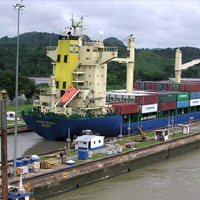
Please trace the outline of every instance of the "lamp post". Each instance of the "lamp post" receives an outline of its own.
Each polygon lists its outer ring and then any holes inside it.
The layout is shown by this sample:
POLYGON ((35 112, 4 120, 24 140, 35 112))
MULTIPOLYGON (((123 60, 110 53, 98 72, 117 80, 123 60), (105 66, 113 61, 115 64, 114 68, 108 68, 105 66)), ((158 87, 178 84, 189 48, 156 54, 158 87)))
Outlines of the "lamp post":
POLYGON ((16 175, 16 165, 17 149, 17 128, 18 112, 18 76, 19 60, 19 26, 20 18, 20 14, 25 8, 25 6, 23 4, 23 0, 21 0, 21 3, 17 3, 17 4, 13 6, 12 5, 13 9, 17 10, 18 17, 17 26, 17 46, 16 63, 16 77, 15 94, 15 126, 14 133, 15 131, 14 140, 14 175, 16 175))

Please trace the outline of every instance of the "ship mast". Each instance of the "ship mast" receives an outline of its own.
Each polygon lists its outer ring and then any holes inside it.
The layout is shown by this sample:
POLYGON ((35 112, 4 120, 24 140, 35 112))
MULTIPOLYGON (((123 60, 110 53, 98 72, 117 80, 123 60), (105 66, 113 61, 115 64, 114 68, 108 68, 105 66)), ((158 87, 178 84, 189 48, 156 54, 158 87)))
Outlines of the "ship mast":
POLYGON ((71 26, 73 29, 73 35, 75 36, 79 36, 79 46, 82 46, 82 39, 83 25, 83 16, 81 16, 80 21, 76 22, 73 16, 73 13, 72 15, 71 22, 71 26), (79 28, 79 34, 76 32, 78 32, 77 28, 78 30, 79 28))

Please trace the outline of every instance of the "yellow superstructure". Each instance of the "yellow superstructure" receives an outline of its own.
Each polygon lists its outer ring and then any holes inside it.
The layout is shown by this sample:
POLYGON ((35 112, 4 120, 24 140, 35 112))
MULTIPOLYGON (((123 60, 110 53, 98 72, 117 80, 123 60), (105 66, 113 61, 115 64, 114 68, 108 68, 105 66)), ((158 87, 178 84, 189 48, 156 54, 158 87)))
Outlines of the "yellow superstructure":
POLYGON ((73 77, 72 72, 74 71, 78 64, 78 54, 79 50, 78 43, 78 38, 72 36, 71 38, 69 37, 61 36, 59 39, 58 43, 57 54, 56 68, 55 72, 56 80, 56 88, 63 90, 67 89, 71 86, 73 86, 72 79, 73 77))

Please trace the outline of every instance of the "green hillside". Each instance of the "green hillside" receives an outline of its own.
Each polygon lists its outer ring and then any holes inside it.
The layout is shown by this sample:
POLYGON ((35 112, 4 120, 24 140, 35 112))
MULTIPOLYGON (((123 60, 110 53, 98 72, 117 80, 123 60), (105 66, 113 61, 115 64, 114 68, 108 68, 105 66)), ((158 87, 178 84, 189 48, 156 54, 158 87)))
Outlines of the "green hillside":
MULTIPOLYGON (((25 33, 20 36, 20 56, 19 71, 21 75, 26 76, 48 77, 52 73, 52 68, 50 59, 46 55, 46 46, 52 45, 53 46, 57 45, 58 35, 55 34, 35 32, 31 32, 29 33, 25 33)), ((167 79, 174 76, 175 49, 169 48, 165 49, 136 49, 135 79, 146 80, 160 80, 167 79)), ((3 74, 6 72, 9 73, 14 73, 15 69, 16 55, 16 37, 12 38, 4 37, 0 39, 0 73, 3 74)), ((126 66, 124 65, 113 62, 108 63, 108 86, 114 88, 121 88, 125 86, 126 80, 126 66)), ((183 55, 183 63, 200 57, 200 49, 196 48, 188 47, 182 47, 183 55)), ((105 45, 118 46, 119 50, 119 56, 126 57, 126 46, 120 41, 113 37, 105 39, 105 45)), ((182 77, 200 77, 200 70, 199 66, 197 66, 184 71, 182 77)), ((91 38, 86 37, 87 41, 91 38)))

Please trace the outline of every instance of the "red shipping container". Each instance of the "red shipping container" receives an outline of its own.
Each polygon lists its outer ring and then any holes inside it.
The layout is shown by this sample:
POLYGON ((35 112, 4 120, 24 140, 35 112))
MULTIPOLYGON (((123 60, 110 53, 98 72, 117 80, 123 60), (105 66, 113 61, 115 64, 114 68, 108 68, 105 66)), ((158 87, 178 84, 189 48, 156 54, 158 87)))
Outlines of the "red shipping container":
POLYGON ((110 102, 106 104, 109 105, 113 105, 122 104, 126 104, 128 102, 110 102))
POLYGON ((151 89, 151 82, 145 82, 145 89, 147 90, 151 89))
POLYGON ((171 84, 168 84, 168 89, 169 91, 173 91, 173 84, 169 83, 171 84))
POLYGON ((154 82, 152 83, 151 84, 151 90, 156 90, 156 83, 154 82))
POLYGON ((138 113, 139 111, 139 105, 134 103, 128 103, 124 104, 120 104, 114 105, 113 104, 115 112, 118 114, 123 115, 127 114, 138 113))
POLYGON ((152 104, 159 102, 158 101, 158 96, 156 95, 145 95, 143 96, 136 96, 135 99, 135 103, 138 103, 139 105, 152 104))
POLYGON ((191 84, 191 86, 190 84, 188 88, 189 90, 187 91, 191 92, 196 91, 200 91, 200 84, 191 84))
POLYGON ((189 92, 200 91, 200 84, 192 84, 188 83, 186 84, 180 84, 180 91, 189 92))
POLYGON ((136 81, 134 85, 134 88, 139 89, 140 85, 140 81, 136 81))
POLYGON ((180 84, 179 86, 179 90, 183 92, 185 91, 185 84, 180 84))
POLYGON ((165 102, 163 103, 159 103, 158 106, 158 110, 160 111, 164 111, 169 110, 176 109, 176 102, 165 102))

